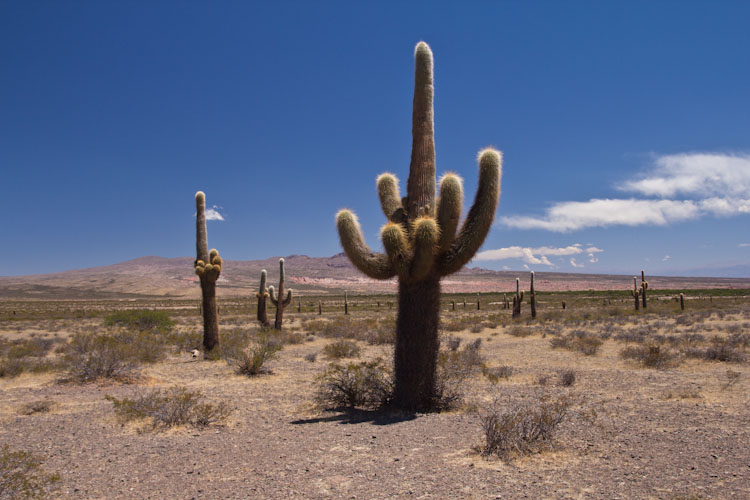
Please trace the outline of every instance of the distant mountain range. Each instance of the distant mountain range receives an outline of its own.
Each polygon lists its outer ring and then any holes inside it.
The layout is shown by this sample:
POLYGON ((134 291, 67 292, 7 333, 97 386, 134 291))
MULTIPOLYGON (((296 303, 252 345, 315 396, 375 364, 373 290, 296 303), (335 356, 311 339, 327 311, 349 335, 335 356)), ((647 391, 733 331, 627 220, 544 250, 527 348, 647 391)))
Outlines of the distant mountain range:
MULTIPOLYGON (((69 299, 170 298, 197 298, 200 294, 197 277, 193 273, 193 257, 168 258, 148 256, 112 265, 50 274, 0 277, 0 297, 7 299, 69 299)), ((286 256, 287 287, 307 295, 341 293, 344 289, 354 293, 392 293, 396 291, 396 280, 378 281, 369 279, 354 268, 343 253, 329 257, 310 257, 303 255, 286 256)), ((261 269, 268 269, 268 285, 275 285, 278 280, 278 256, 262 260, 240 261, 226 260, 217 288, 219 296, 246 296, 257 292, 261 269)), ((521 278, 523 287, 528 289, 529 271, 494 271, 475 267, 465 269, 444 279, 442 285, 445 292, 467 292, 515 291, 515 277, 521 278)), ((538 290, 588 290, 629 289, 632 285, 632 276, 536 272, 536 286, 538 290)), ((651 289, 730 288, 750 288, 750 278, 704 277, 657 277, 647 276, 651 289)))

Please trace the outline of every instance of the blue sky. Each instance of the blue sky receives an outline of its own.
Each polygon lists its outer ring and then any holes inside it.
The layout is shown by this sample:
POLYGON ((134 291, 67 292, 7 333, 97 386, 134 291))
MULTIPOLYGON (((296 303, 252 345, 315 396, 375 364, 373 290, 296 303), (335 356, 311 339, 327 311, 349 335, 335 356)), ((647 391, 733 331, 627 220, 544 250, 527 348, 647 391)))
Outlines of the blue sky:
POLYGON ((378 247, 377 233, 384 221, 375 193, 374 178, 384 170, 408 177, 414 44, 425 39, 435 53, 435 111, 438 172, 455 171, 464 178, 468 204, 476 187, 476 152, 490 144, 504 151, 502 194, 495 224, 474 264, 494 268, 623 273, 682 274, 741 265, 750 274, 750 66, 747 62, 749 4, 742 2, 234 2, 44 2, 2 1, 0 5, 0 147, 5 212, 0 275, 41 273, 109 264, 145 255, 188 256, 194 253, 194 192, 201 188, 223 219, 209 222, 209 244, 230 259, 252 259, 291 254, 326 256, 341 252, 332 217, 340 207, 356 210, 371 246, 378 247))

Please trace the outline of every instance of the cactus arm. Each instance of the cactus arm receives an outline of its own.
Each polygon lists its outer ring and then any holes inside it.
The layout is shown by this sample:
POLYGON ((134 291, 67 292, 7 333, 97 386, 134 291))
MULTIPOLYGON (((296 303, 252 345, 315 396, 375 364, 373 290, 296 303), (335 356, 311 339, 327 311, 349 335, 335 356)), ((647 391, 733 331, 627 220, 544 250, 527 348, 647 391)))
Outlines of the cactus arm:
POLYGON ((423 217, 415 220, 413 234, 414 238, 413 243, 414 251, 409 275, 409 279, 414 282, 418 282, 427 277, 433 266, 435 258, 435 248, 439 238, 439 229, 435 220, 428 217, 423 217))
POLYGON ((278 300, 276 296, 275 290, 273 286, 270 286, 268 289, 269 298, 274 306, 278 307, 278 300))
POLYGON ((390 173, 384 173, 377 177, 376 183, 378 194, 383 212, 390 222, 399 223, 405 222, 406 218, 406 214, 404 209, 399 191, 398 180, 396 176, 390 173))
POLYGON ((367 245, 362 234, 360 225, 354 213, 348 210, 340 210, 336 216, 337 226, 341 243, 347 256, 356 268, 368 276, 375 279, 388 279, 396 275, 396 273, 387 255, 373 252, 367 245))
POLYGON ((287 295, 286 297, 283 301, 283 303, 282 303, 284 307, 290 304, 291 303, 293 294, 292 289, 290 289, 287 291, 287 295))
POLYGON ((197 259, 206 263, 210 263, 207 240, 207 236, 205 212, 205 195, 201 190, 195 193, 196 209, 196 255, 197 259))
POLYGON ((437 220, 441 233, 438 246, 439 252, 444 252, 449 249, 455 238, 456 232, 459 222, 463 201, 463 194, 462 179, 458 176, 449 172, 443 176, 440 181, 440 196, 438 201, 437 220))
POLYGON ((471 259, 482 244, 492 224, 500 195, 500 183, 502 158, 501 152, 488 148, 479 153, 479 181, 474 203, 456 238, 448 251, 443 254, 440 259, 440 271, 443 276, 453 273, 459 270, 471 259))
POLYGON ((381 230, 381 240, 394 270, 403 279, 407 279, 409 272, 411 260, 411 252, 407 236, 402 225, 393 223, 387 223, 381 230))
POLYGON ((415 48, 415 78, 412 123, 412 148, 409 177, 407 183, 408 217, 411 222, 421 216, 434 214, 435 190, 435 159, 433 111, 433 55, 428 45, 421 41, 415 48))

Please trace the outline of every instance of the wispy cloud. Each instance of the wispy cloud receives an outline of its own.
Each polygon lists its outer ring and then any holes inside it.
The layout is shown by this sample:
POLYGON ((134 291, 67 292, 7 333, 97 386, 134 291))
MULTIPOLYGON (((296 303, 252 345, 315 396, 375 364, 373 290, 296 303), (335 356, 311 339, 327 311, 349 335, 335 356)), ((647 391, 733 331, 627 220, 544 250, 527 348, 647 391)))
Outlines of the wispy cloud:
POLYGON ((661 260, 664 262, 665 262, 671 259, 671 256, 669 255, 665 255, 663 259, 661 260))
POLYGON ((584 267, 584 264, 576 262, 575 258, 571 257, 570 259, 570 263, 572 267, 576 268, 580 268, 584 267))
POLYGON ((742 247, 750 247, 750 243, 741 243, 737 246, 742 247))
POLYGON ((665 155, 656 159, 649 173, 623 183, 619 188, 645 196, 652 196, 658 199, 625 198, 596 198, 585 201, 556 202, 541 216, 504 216, 499 221, 509 227, 521 229, 541 229, 560 232, 573 231, 591 227, 654 225, 664 225, 697 218, 707 215, 726 216, 750 213, 750 155, 695 154, 665 155), (680 194, 685 199, 666 199, 680 194))
POLYGON ((538 265, 540 264, 554 267, 554 265, 549 259, 550 256, 564 256, 575 255, 586 253, 592 258, 597 260, 594 254, 605 251, 592 245, 584 249, 583 245, 577 243, 564 247, 551 247, 547 246, 537 247, 525 247, 515 246, 479 252, 476 256, 474 260, 492 260, 521 259, 527 265, 538 265))
POLYGON ((206 209, 205 213, 206 217, 206 220, 210 220, 225 221, 224 216, 220 213, 221 207, 215 205, 210 208, 206 209))

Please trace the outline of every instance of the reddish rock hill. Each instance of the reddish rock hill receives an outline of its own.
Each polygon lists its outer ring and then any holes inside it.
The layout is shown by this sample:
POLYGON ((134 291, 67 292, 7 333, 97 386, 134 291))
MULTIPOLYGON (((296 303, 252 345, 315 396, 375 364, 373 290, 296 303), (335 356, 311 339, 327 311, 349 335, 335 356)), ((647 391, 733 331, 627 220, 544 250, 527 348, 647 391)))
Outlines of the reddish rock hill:
MULTIPOLYGON (((155 297, 194 298, 199 296, 198 280, 193 271, 193 259, 189 257, 171 258, 148 256, 112 265, 50 274, 7 277, 0 277, 0 297, 7 299, 78 299, 155 297)), ((342 253, 330 257, 310 257, 303 255, 291 255, 286 257, 287 286, 308 294, 338 293, 343 290, 359 293, 395 293, 395 280, 385 281, 371 280, 357 271, 342 253)), ((258 286, 261 269, 267 269, 271 286, 278 281, 278 256, 266 259, 249 261, 226 260, 217 290, 220 296, 237 296, 253 294, 258 286)), ((443 279, 443 291, 448 292, 473 292, 510 291, 515 289, 515 277, 521 277, 524 288, 528 288, 529 273, 525 271, 494 271, 473 267, 443 279)), ((632 287, 632 276, 537 272, 536 286, 538 290, 603 290, 626 289, 632 287)), ((651 289, 732 288, 750 288, 750 278, 693 278, 648 276, 651 289)))

